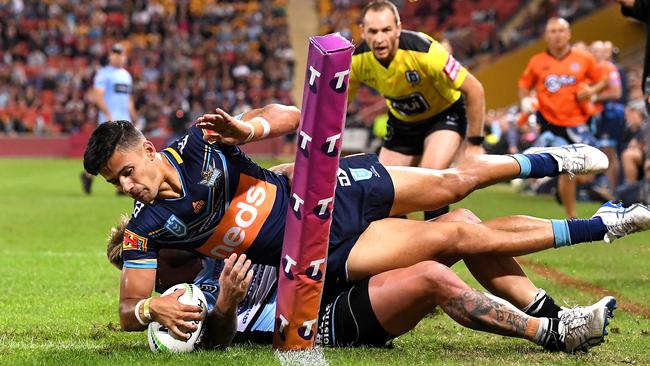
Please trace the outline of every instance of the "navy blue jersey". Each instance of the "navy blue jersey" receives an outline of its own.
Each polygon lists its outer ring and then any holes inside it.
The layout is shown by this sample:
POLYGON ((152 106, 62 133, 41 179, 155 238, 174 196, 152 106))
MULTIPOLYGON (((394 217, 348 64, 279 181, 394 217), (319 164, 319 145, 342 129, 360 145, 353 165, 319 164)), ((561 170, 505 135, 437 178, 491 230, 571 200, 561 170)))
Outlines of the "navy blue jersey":
POLYGON ((164 248, 191 250, 213 258, 222 259, 233 253, 245 253, 256 263, 277 265, 281 252, 285 220, 289 199, 289 188, 287 178, 258 166, 236 146, 207 143, 203 138, 203 131, 193 126, 186 135, 173 143, 160 153, 175 167, 179 175, 182 188, 182 197, 170 199, 156 199, 148 204, 136 202, 132 216, 125 231, 123 246, 124 266, 134 268, 157 268, 157 250, 164 248))

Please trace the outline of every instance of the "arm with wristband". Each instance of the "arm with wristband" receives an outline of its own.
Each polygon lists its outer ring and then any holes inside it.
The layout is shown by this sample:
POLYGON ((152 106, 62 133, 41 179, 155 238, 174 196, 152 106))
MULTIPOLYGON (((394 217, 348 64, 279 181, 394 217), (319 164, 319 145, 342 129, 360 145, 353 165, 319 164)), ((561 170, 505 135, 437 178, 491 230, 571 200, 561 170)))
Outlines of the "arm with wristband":
POLYGON ((261 108, 252 110, 241 115, 241 117, 233 117, 221 109, 216 109, 214 114, 205 114, 197 120, 196 127, 203 129, 205 140, 211 143, 217 142, 229 145, 239 145, 272 137, 280 136, 294 131, 297 129, 300 119, 300 112, 296 107, 277 104, 271 104, 261 108))

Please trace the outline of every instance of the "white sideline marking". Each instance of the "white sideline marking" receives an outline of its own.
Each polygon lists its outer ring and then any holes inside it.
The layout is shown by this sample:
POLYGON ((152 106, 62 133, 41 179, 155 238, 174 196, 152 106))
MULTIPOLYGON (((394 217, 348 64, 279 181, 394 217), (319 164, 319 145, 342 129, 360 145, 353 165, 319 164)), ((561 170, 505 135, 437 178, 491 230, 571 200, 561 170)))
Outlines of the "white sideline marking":
POLYGON ((276 350, 275 354, 282 366, 330 366, 321 348, 315 348, 311 350, 291 351, 282 351, 276 350))
POLYGON ((45 251, 40 251, 36 250, 32 251, 20 250, 1 250, 0 254, 7 256, 33 256, 56 257, 100 257, 105 255, 105 253, 98 251, 88 252, 66 251, 53 251, 49 250, 45 251))
POLYGON ((14 342, 3 339, 0 346, 0 350, 4 349, 13 350, 96 350, 105 349, 107 345, 102 345, 86 343, 47 342, 48 343, 32 342, 14 342))

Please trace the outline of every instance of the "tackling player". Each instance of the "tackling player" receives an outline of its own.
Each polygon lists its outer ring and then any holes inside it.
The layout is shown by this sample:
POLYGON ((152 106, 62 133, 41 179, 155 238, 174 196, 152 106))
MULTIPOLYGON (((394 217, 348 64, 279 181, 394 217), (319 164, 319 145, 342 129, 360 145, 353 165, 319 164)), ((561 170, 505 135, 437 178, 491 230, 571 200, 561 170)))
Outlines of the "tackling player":
MULTIPOLYGON (((123 243, 124 268, 120 293, 120 318, 123 329, 138 330, 144 327, 133 314, 137 304, 149 297, 154 286, 158 251, 164 248, 174 248, 196 252, 219 259, 244 252, 255 263, 277 266, 280 261, 285 216, 289 205, 289 188, 292 177, 292 164, 283 165, 274 172, 262 168, 247 157, 235 144, 280 134, 295 129, 299 120, 299 111, 292 107, 273 105, 245 113, 239 121, 220 110, 199 118, 197 125, 190 128, 187 135, 161 152, 127 121, 105 122, 94 131, 84 156, 84 166, 89 173, 98 173, 137 200, 123 243)), ((607 159, 598 149, 575 145, 562 148, 550 148, 536 153, 507 156, 476 155, 454 169, 440 171, 403 167, 383 167, 372 154, 341 158, 331 230, 325 287, 347 286, 376 274, 430 260, 475 259, 480 267, 480 255, 516 256, 545 249, 604 239, 608 241, 650 227, 650 210, 639 204, 626 208, 606 203, 590 220, 545 220, 522 216, 505 217, 481 223, 416 221, 388 218, 419 210, 436 208, 458 201, 474 190, 506 179, 551 176, 563 173, 581 174, 607 169, 607 159), (365 170, 367 179, 353 180, 351 170, 365 170)), ((518 306, 523 307, 537 295, 537 289, 524 276, 516 287, 503 279, 503 268, 476 268, 488 272, 488 290, 500 296, 505 293, 518 306), (527 300, 520 297, 520 289, 526 289, 527 300)), ((174 330, 164 318, 161 323, 174 330)))
MULTIPOLYGON (((406 268, 393 270, 373 276, 338 295, 331 302, 324 302, 321 307, 316 343, 323 346, 337 347, 358 346, 385 346, 390 340, 411 330, 437 306, 460 324, 473 329, 526 339, 541 345, 547 350, 570 352, 588 349, 604 341, 603 332, 616 300, 608 296, 593 306, 559 311, 551 319, 543 317, 530 317, 503 300, 472 289, 445 266, 433 261, 425 261, 406 268)), ((159 252, 155 291, 161 293, 177 283, 193 283, 201 288, 208 302, 207 328, 201 343, 204 348, 225 348, 235 337, 235 342, 271 343, 274 324, 277 290, 277 268, 269 266, 251 265, 244 254, 237 259, 235 254, 222 261, 172 249, 164 249, 159 252)), ((128 218, 124 217, 117 228, 113 228, 107 248, 108 260, 119 269, 123 267, 122 242, 128 218)), ((150 311, 157 314, 183 305, 176 300, 184 290, 163 297, 150 311)), ((479 219, 466 210, 456 210, 439 218, 443 221, 466 220, 474 223, 479 219)), ((195 327, 188 324, 184 328, 193 332, 195 327)))
MULTIPOLYGON (((466 135, 469 144, 465 152, 469 154, 482 153, 485 96, 481 83, 470 73, 439 43, 425 34, 402 29, 399 14, 395 5, 387 0, 375 0, 364 6, 361 15, 362 43, 357 46, 353 56, 349 84, 349 100, 353 100, 360 84, 364 84, 376 90, 385 97, 388 110, 387 134, 379 154, 379 161, 385 165, 418 166, 434 169, 444 169, 449 167, 466 135)), ((425 219, 430 219, 448 211, 446 207, 440 210, 425 212, 425 219)))

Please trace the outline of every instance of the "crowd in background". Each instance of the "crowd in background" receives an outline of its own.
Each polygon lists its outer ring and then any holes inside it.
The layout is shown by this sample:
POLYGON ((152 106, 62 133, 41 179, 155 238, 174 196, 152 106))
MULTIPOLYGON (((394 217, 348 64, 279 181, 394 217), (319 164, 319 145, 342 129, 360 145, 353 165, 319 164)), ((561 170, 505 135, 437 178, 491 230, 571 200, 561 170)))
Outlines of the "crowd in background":
MULTIPOLYGON (((546 20, 552 16, 561 16, 571 22, 611 2, 611 0, 543 0, 539 2, 529 2, 521 0, 504 0, 500 1, 482 0, 461 1, 447 0, 421 0, 417 1, 393 0, 400 12, 403 28, 424 32, 438 39, 446 39, 450 41, 456 58, 463 61, 465 66, 470 68, 479 66, 506 52, 523 46, 538 39, 542 35, 546 20)), ((319 0, 319 7, 321 18, 321 34, 336 31, 355 41, 360 41, 360 34, 357 26, 360 13, 367 0, 319 0)))
POLYGON ((206 111, 220 107, 235 113, 274 102, 293 104, 290 93, 293 74, 293 51, 289 40, 286 13, 286 0, 264 0, 252 2, 239 0, 157 0, 29 1, 16 0, 0 3, 0 134, 16 134, 28 132, 41 134, 77 132, 86 122, 97 123, 97 112, 91 91, 94 74, 105 63, 112 44, 119 42, 127 48, 127 68, 134 77, 133 95, 138 116, 146 122, 144 132, 150 135, 170 133, 170 120, 177 118, 192 120, 206 111))

